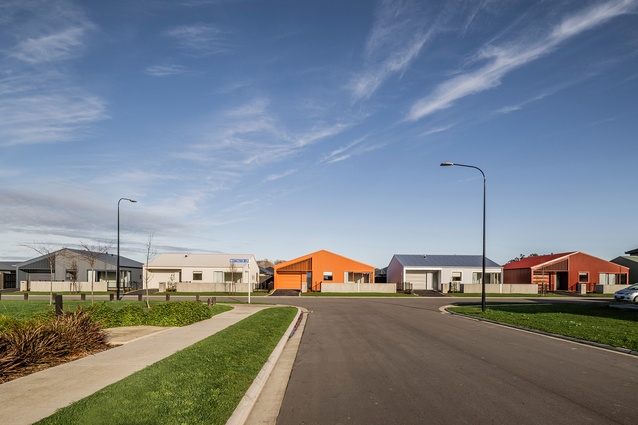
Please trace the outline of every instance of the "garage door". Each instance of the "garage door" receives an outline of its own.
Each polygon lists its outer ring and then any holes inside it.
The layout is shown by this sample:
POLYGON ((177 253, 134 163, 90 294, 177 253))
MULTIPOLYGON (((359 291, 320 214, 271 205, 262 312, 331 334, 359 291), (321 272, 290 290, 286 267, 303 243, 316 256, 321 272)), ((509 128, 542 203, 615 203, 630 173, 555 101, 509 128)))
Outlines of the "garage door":
POLYGON ((282 274, 284 273, 278 273, 275 277, 275 281, 274 285, 275 289, 292 289, 301 290, 302 286, 302 283, 305 283, 305 278, 306 274, 291 273, 282 274))
POLYGON ((406 281, 412 283, 412 290, 429 290, 433 289, 432 284, 433 279, 432 276, 432 272, 425 271, 421 270, 407 270, 406 273, 406 281))

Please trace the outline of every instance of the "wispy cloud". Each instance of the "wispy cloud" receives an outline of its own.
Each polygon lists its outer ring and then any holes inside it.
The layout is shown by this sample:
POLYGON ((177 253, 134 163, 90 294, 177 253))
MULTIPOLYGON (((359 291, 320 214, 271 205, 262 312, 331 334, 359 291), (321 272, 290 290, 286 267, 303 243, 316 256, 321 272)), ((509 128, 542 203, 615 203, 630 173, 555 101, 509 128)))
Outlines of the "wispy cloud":
MULTIPOLYGON (((51 85, 47 90, 33 83, 40 80, 36 75, 31 79, 26 76, 20 78, 12 79, 13 88, 10 96, 0 96, 0 145, 11 145, 62 142, 76 140, 85 134, 90 124, 107 118, 107 106, 105 101, 99 97, 78 88, 70 88, 65 81, 57 83, 51 78, 45 78, 42 84, 51 85)), ((5 81, 0 79, 0 88, 4 85, 5 81)))
POLYGON ((455 126, 451 124, 444 126, 431 128, 426 131, 419 136, 423 137, 428 136, 434 134, 441 133, 449 130, 455 126))
POLYGON ((78 139, 86 135, 93 123, 107 118, 107 102, 99 96, 82 87, 74 78, 72 68, 74 59, 84 54, 89 46, 87 34, 96 27, 77 6, 65 1, 25 1, 5 3, 2 12, 7 17, 3 24, 3 33, 10 32, 12 36, 9 40, 16 40, 8 47, 0 50, 0 57, 3 62, 3 76, 0 80, 0 146, 27 144, 64 142, 78 139))
POLYGON ((353 76, 348 86, 354 100, 366 99, 373 95, 385 81, 393 75, 403 72, 417 56, 425 44, 437 30, 437 25, 432 25, 428 31, 424 29, 425 23, 415 11, 419 2, 386 0, 379 2, 375 15, 374 25, 367 39, 364 54, 366 64, 361 72, 353 76))
POLYGON ((145 69, 145 73, 152 76, 157 77, 164 77, 168 76, 188 74, 189 70, 181 65, 171 64, 173 65, 156 65, 150 66, 145 69))
POLYGON ((502 46, 486 46, 478 52, 474 60, 486 64, 476 70, 462 73, 442 83, 429 95, 413 104, 407 117, 408 120, 418 120, 437 111, 451 107, 455 101, 467 96, 491 89, 500 85, 503 77, 510 72, 533 61, 553 52, 563 42, 583 32, 591 29, 621 15, 635 11, 636 5, 636 0, 618 0, 604 3, 586 9, 566 18, 546 32, 544 37, 536 37, 522 38, 502 46))
POLYGON ((15 58, 32 64, 64 60, 79 56, 84 46, 84 37, 87 27, 72 27, 66 28, 54 33, 45 35, 35 38, 28 38, 19 42, 14 48, 10 55, 15 58))
POLYGON ((296 169, 292 169, 281 173, 273 174, 267 176, 264 180, 264 182, 269 182, 281 179, 288 176, 296 173, 297 171, 296 169))
POLYGON ((347 160, 354 157, 379 149, 383 147, 381 144, 371 145, 364 143, 366 139, 365 137, 359 138, 324 155, 320 161, 320 163, 335 163, 347 160))
POLYGON ((224 32, 216 26, 208 24, 199 23, 197 24, 179 26, 171 29, 166 32, 167 35, 175 39, 180 47, 188 53, 197 56, 205 56, 227 52, 227 45, 224 32))

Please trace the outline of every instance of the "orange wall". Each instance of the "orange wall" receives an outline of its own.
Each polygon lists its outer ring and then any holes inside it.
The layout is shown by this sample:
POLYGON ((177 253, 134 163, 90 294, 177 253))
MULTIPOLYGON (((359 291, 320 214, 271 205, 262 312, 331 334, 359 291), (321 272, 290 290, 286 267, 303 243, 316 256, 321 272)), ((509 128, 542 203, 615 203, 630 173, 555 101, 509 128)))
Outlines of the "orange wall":
POLYGON ((320 290, 320 286, 324 279, 324 272, 332 272, 333 280, 325 282, 336 283, 344 283, 344 272, 366 273, 370 273, 370 282, 374 283, 374 267, 350 259, 324 250, 322 250, 275 266, 274 275, 274 289, 301 289, 300 283, 306 286, 306 276, 305 272, 300 272, 295 275, 279 272, 282 268, 309 258, 312 258, 312 290, 320 290))

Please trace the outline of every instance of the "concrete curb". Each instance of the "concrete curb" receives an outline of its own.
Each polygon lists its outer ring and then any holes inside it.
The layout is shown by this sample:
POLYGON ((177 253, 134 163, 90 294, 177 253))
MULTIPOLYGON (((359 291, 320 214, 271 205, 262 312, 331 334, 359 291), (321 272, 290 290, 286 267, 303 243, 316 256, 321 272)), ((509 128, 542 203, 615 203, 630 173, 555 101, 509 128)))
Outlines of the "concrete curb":
POLYGON ((448 308, 457 306, 451 305, 447 305, 439 308, 442 313, 456 315, 467 319, 485 322, 522 331, 533 333, 545 336, 590 346, 629 355, 638 356, 638 351, 622 348, 580 339, 572 337, 524 327, 520 326, 477 317, 448 310, 448 308))
POLYGON ((296 307, 298 311, 295 317, 264 365, 231 416, 226 423, 226 425, 243 425, 248 418, 259 396, 276 364, 285 346, 289 339, 295 331, 301 320, 303 312, 301 308, 296 307))

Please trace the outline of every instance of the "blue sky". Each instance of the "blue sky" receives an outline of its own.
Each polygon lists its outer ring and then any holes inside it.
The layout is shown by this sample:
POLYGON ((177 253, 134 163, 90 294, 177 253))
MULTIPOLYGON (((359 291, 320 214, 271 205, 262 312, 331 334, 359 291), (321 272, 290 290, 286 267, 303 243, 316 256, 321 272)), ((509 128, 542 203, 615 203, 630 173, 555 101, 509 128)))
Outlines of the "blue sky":
POLYGON ((24 244, 77 247, 80 241, 103 244, 116 242, 118 198, 135 198, 137 203, 121 202, 121 254, 144 262, 145 241, 153 233, 156 252, 201 252, 252 253, 259 259, 291 259, 323 248, 378 267, 387 266, 393 254, 481 254, 482 177, 476 169, 438 166, 445 161, 479 166, 487 175, 487 256, 502 264, 519 254, 582 251, 608 260, 638 246, 635 213, 638 203, 633 184, 638 148, 638 0, 517 1, 505 0, 396 1, 264 0, 109 1, 5 0, 0 5, 0 260, 19 260, 35 256, 24 244))

